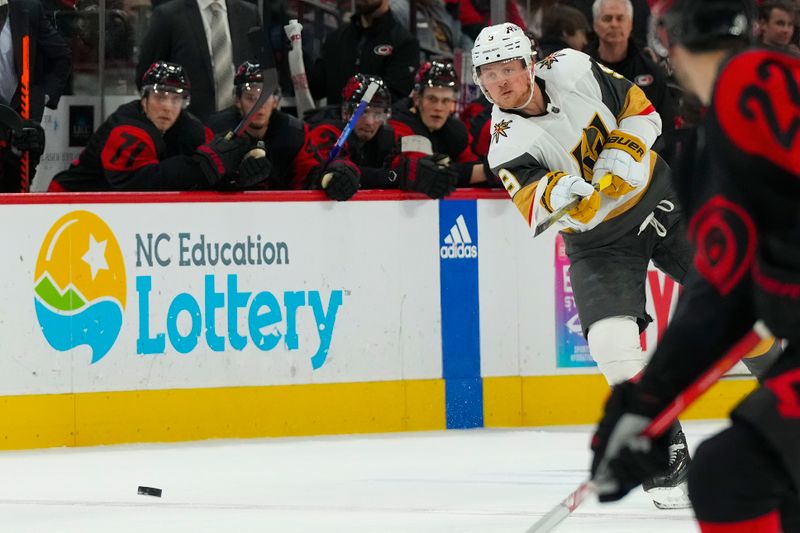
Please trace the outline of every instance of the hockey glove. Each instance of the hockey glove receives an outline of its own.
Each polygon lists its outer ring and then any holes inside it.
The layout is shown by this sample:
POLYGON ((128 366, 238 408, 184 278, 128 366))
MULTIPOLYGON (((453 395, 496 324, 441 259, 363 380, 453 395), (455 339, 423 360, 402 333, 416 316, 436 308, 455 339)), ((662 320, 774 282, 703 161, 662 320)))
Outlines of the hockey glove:
MULTIPOLYGON (((230 184, 232 189, 237 190, 248 190, 266 182, 270 175, 272 168, 272 162, 266 157, 266 153, 263 141, 258 141, 257 147, 250 150, 245 156, 239 166, 238 172, 230 184)), ((267 188, 263 186, 256 188, 267 188)))
POLYGON ((591 477, 597 488, 598 497, 601 502, 618 501, 645 480, 665 471, 669 465, 669 453, 670 435, 669 431, 654 441, 640 434, 651 423, 652 419, 660 410, 655 403, 644 400, 633 382, 627 381, 615 386, 605 406, 605 412, 592 439, 591 448, 594 454, 591 467, 591 477))
POLYGON ((11 146, 13 150, 19 152, 28 151, 32 157, 39 157, 43 153, 45 144, 45 134, 43 129, 39 123, 31 120, 24 120, 22 129, 18 131, 13 131, 11 138, 11 146))
POLYGON ((329 164, 321 181, 321 186, 326 192, 329 198, 338 201, 345 201, 350 199, 358 190, 360 186, 360 171, 357 166, 348 160, 342 159, 338 159, 329 164))
POLYGON ((577 206, 568 212, 568 216, 579 223, 588 224, 596 214, 600 206, 600 196, 592 185, 579 176, 569 175, 562 172, 552 172, 545 177, 548 181, 542 200, 543 206, 552 213, 577 197, 584 197, 577 206))
POLYGON ((646 181, 645 170, 641 162, 647 150, 642 141, 631 135, 614 129, 610 134, 593 168, 593 180, 598 182, 607 175, 612 175, 611 185, 603 189, 603 193, 612 198, 618 198, 642 186, 646 181))
POLYGON ((193 157, 200 167, 204 175, 212 187, 226 187, 234 178, 233 174, 237 171, 242 160, 252 147, 253 141, 249 136, 245 135, 240 137, 236 136, 228 139, 223 135, 217 135, 207 143, 198 147, 193 157))
POLYGON ((431 156, 419 157, 415 155, 404 154, 395 158, 391 166, 397 171, 399 188, 423 193, 434 199, 439 199, 446 196, 455 189, 458 179, 458 172, 449 167, 449 156, 438 154, 431 156))

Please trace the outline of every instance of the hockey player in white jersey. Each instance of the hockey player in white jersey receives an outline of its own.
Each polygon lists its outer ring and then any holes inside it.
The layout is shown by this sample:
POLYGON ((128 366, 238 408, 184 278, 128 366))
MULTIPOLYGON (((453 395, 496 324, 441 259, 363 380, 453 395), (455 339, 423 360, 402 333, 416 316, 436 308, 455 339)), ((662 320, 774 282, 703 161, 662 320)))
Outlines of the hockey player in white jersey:
MULTIPOLYGON (((642 91, 634 84, 580 52, 566 48, 534 64, 531 40, 515 24, 505 23, 485 28, 477 37, 472 53, 474 80, 493 105, 491 138, 488 160, 494 174, 506 168, 501 178, 515 205, 531 227, 575 198, 583 199, 559 221, 571 264, 570 276, 581 323, 593 358, 611 386, 634 377, 644 366, 639 334, 651 319, 645 311, 645 281, 650 261, 678 282, 684 278, 693 256, 680 210, 670 184, 667 164, 650 148, 661 132, 661 118, 642 91)), ((643 484, 658 508, 687 508, 686 479, 690 459, 681 427, 676 423, 671 436, 670 469, 643 484)))

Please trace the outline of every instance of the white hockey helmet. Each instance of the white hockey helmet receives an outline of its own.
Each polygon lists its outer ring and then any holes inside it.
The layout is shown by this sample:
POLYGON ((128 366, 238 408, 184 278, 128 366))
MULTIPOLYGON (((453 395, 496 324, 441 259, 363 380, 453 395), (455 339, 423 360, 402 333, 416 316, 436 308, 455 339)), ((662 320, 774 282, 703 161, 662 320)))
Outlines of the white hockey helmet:
POLYGON ((490 102, 494 103, 479 78, 479 71, 481 66, 492 63, 517 59, 523 60, 526 68, 530 68, 536 53, 530 39, 520 27, 512 23, 507 22, 483 28, 476 39, 471 53, 473 81, 481 90, 484 95, 490 102))

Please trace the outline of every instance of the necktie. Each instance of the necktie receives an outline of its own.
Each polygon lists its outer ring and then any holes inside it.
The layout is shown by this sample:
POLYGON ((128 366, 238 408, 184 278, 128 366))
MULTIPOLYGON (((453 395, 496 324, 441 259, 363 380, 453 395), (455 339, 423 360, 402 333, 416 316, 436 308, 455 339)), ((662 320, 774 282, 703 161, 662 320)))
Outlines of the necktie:
POLYGON ((210 4, 211 14, 211 37, 210 41, 212 53, 212 59, 215 83, 217 110, 221 110, 233 104, 233 76, 234 78, 232 48, 225 31, 225 26, 227 22, 225 14, 219 1, 215 1, 210 4))

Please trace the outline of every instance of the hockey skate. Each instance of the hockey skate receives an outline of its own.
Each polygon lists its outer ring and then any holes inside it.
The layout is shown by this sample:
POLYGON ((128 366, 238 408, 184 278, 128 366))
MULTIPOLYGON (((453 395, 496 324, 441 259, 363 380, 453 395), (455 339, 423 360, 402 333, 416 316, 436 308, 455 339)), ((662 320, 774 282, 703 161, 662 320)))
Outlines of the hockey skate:
POLYGON ((691 506, 688 496, 688 485, 687 481, 689 466, 691 461, 685 436, 682 430, 678 427, 671 440, 669 447, 669 467, 664 474, 655 476, 643 482, 643 489, 653 500, 655 506, 660 509, 683 509, 691 506))

